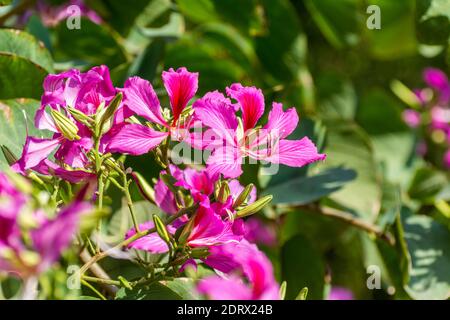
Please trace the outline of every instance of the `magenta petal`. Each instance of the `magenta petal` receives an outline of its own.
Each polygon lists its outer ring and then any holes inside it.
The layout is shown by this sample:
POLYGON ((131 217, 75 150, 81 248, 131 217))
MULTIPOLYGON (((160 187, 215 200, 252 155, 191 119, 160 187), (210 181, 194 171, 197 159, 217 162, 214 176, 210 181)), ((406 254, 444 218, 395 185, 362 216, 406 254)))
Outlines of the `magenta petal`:
POLYGON ((265 130, 273 136, 279 137, 283 139, 290 135, 294 131, 297 126, 299 120, 297 112, 295 108, 291 108, 284 112, 282 104, 274 102, 272 109, 269 114, 267 123, 264 127, 265 130))
POLYGON ((111 138, 111 140, 107 148, 108 151, 113 152, 124 153, 134 155, 141 155, 147 153, 158 145, 167 137, 168 133, 156 131, 146 126, 137 124, 124 124, 115 136, 111 138))
POLYGON ((159 179, 154 188, 155 196, 155 202, 164 212, 172 214, 177 213, 178 209, 176 202, 175 197, 173 194, 164 182, 160 179, 159 179))
POLYGON ((324 160, 327 156, 324 154, 319 154, 316 147, 312 141, 309 138, 305 137, 300 140, 281 140, 271 151, 270 156, 259 158, 270 162, 282 164, 293 167, 300 167, 317 161, 324 160))
POLYGON ((22 156, 15 165, 14 168, 17 171, 24 171, 32 168, 38 165, 42 161, 46 159, 61 143, 61 138, 49 139, 41 139, 28 136, 23 151, 22 156))
POLYGON ((63 209, 54 220, 45 221, 43 225, 30 232, 34 247, 41 257, 42 261, 40 265, 41 271, 43 271, 56 261, 64 249, 68 247, 78 227, 80 215, 87 212, 92 208, 88 203, 75 203, 63 209))
POLYGON ((234 109, 229 100, 224 97, 221 93, 215 91, 207 93, 203 98, 196 101, 193 105, 197 119, 201 121, 203 125, 208 127, 212 130, 207 130, 203 136, 203 140, 210 141, 212 145, 215 138, 221 146, 224 139, 229 144, 233 145, 238 124, 234 109))
MULTIPOLYGON (((129 244, 128 247, 129 248, 150 252, 155 254, 168 252, 168 247, 166 243, 155 232, 148 235, 138 239, 129 244)), ((154 227, 154 223, 151 221, 149 221, 139 225, 139 230, 144 231, 148 230, 154 227)), ((129 238, 136 234, 135 228, 133 228, 127 232, 125 236, 125 240, 129 238)), ((168 225, 167 229, 169 233, 174 234, 176 230, 172 226, 168 225)))
POLYGON ((172 68, 162 73, 162 78, 166 89, 168 93, 172 109, 173 115, 173 124, 175 124, 183 110, 187 105, 190 100, 194 97, 196 92, 198 88, 198 73, 193 73, 189 72, 186 68, 182 67, 174 71, 172 68))
POLYGON ((424 79, 427 84, 431 87, 439 91, 448 89, 449 85, 449 82, 447 77, 445 73, 442 71, 438 69, 432 68, 426 68, 424 72, 424 79))
POLYGON ((217 148, 209 157, 207 161, 207 171, 210 177, 217 178, 221 173, 226 178, 236 178, 240 176, 243 172, 241 167, 242 163, 242 157, 238 149, 237 149, 232 146, 222 148, 217 148))
POLYGON ((165 126, 167 125, 161 113, 161 108, 159 100, 152 86, 148 81, 138 77, 130 77, 125 83, 125 85, 122 91, 124 95, 123 104, 134 113, 152 122, 165 126))
POLYGON ((342 287, 332 287, 331 289, 328 297, 327 300, 354 300, 352 291, 342 287))
POLYGON ((236 100, 237 100, 239 105, 242 112, 242 118, 244 127, 244 131, 254 128, 259 119, 264 113, 264 98, 263 94, 261 90, 255 87, 244 87, 240 84, 236 83, 227 88, 227 94, 236 100))
POLYGON ((232 222, 227 221, 223 221, 221 217, 214 212, 211 208, 200 206, 195 216, 194 226, 188 240, 188 244, 192 247, 212 246, 227 243, 240 241, 242 237, 233 233, 232 226, 232 222))
POLYGON ((236 276, 231 276, 227 278, 222 278, 218 276, 210 276, 200 281, 197 287, 199 293, 203 294, 214 300, 252 300, 252 293, 250 288, 245 285, 241 279, 236 276))

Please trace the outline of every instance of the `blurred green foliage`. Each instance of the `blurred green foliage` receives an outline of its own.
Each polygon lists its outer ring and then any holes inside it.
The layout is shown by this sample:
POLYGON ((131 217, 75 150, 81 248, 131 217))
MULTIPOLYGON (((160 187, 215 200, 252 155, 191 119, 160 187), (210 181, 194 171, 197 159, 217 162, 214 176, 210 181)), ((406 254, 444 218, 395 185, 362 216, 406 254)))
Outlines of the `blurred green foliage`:
MULTIPOLYGON (((160 76, 162 70, 183 66, 200 73, 199 96, 210 90, 223 89, 234 82, 261 87, 266 96, 266 112, 273 100, 298 109, 305 131, 320 145, 328 156, 327 160, 306 170, 284 168, 270 181, 252 167, 241 179, 256 182, 275 196, 274 203, 284 205, 265 212, 267 218, 276 220, 280 246, 266 250, 274 263, 278 278, 287 281, 287 298, 293 299, 304 286, 309 288, 308 298, 324 298, 330 285, 348 287, 359 298, 448 298, 450 294, 450 265, 449 238, 450 213, 436 204, 449 201, 449 173, 440 171, 415 155, 415 136, 402 122, 401 113, 405 106, 391 91, 390 82, 396 78, 411 88, 421 87, 423 67, 432 66, 450 72, 450 2, 445 0, 193 0, 85 1, 107 21, 99 26, 83 18, 80 30, 69 30, 63 22, 55 28, 46 28, 35 15, 24 28, 45 44, 45 48, 23 31, 11 37, 15 31, 0 30, 0 99, 39 98, 43 78, 48 73, 74 67, 86 68, 99 64, 109 65, 116 85, 121 86, 127 77, 137 75, 150 80, 156 88, 162 88, 160 76), (394 246, 334 219, 307 212, 300 206, 311 203, 342 210, 365 222, 392 234, 395 239, 394 246), (366 287, 366 267, 374 264, 381 267, 382 289, 371 291, 366 287), (365 23, 371 14, 366 11, 369 4, 380 7, 381 29, 369 29, 365 23)), ((15 139, 10 135, 11 129, 25 131, 17 119, 20 109, 28 107, 29 101, 0 101, 0 121, 9 123, 0 127, 1 142, 19 152, 24 136, 18 133, 15 139), (10 108, 14 110, 12 120, 5 115, 10 108)), ((128 158, 128 164, 151 180, 159 172, 151 157, 128 158)), ((148 292, 121 293, 120 297, 154 298, 163 295, 184 297, 172 287, 151 287, 148 292)), ((118 224, 118 214, 111 219, 109 230, 118 224)), ((116 209, 122 205, 112 197, 116 209)))

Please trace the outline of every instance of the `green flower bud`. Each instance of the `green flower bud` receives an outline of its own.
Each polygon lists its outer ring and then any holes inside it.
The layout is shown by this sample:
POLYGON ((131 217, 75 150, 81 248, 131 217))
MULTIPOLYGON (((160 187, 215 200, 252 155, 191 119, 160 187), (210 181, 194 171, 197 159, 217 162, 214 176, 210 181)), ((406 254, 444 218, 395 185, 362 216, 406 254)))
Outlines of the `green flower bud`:
POLYGON ((123 97, 123 95, 120 91, 113 99, 108 106, 109 107, 104 107, 104 103, 99 107, 98 112, 96 116, 96 125, 97 131, 100 135, 110 130, 113 122, 113 116, 119 107, 123 97))
POLYGON ((154 194, 154 190, 151 186, 140 173, 136 172, 132 172, 131 175, 136 183, 141 194, 145 199, 151 202, 155 202, 154 194))
POLYGON ((220 186, 217 197, 217 201, 218 201, 221 203, 225 203, 227 200, 231 192, 227 182, 225 181, 223 181, 220 186))
POLYGON ((76 109, 71 107, 67 107, 68 112, 73 116, 75 120, 85 125, 90 128, 92 128, 94 121, 93 119, 82 112, 76 109))
POLYGON ((1 145, 1 149, 5 158, 7 162, 10 166, 17 162, 18 159, 17 158, 14 154, 9 148, 4 145, 1 145))
POLYGON ((254 187, 254 185, 249 183, 239 195, 234 202, 233 207, 235 209, 242 205, 246 203, 248 198, 254 187))
POLYGON ((155 215, 153 215, 153 219, 156 230, 161 239, 165 241, 169 246, 170 243, 170 237, 165 225, 164 224, 159 216, 155 215))
POLYGON ((209 254, 209 249, 207 248, 193 248, 191 251, 191 257, 195 259, 199 259, 207 257, 209 254))
POLYGON ((52 117, 58 130, 63 136, 69 140, 73 141, 75 140, 79 140, 80 138, 78 135, 78 127, 68 118, 60 112, 53 109, 51 109, 50 114, 51 112, 51 117, 52 117))
POLYGON ((272 195, 268 195, 264 197, 247 206, 241 210, 238 211, 236 215, 238 218, 242 218, 256 213, 265 207, 272 200, 273 196, 272 195))

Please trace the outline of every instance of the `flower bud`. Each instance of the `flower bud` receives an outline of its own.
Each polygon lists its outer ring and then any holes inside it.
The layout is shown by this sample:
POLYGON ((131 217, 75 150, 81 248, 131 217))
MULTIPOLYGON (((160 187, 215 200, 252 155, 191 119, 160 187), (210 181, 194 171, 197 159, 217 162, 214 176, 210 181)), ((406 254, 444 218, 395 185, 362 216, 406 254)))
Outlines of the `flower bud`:
POLYGON ((199 259, 207 257, 209 254, 209 249, 207 248, 193 248, 191 251, 191 257, 195 259, 199 259))
POLYGON ((98 134, 102 134, 110 130, 113 122, 114 117, 113 117, 115 113, 119 107, 122 101, 123 95, 120 91, 113 99, 108 106, 109 107, 104 107, 104 103, 100 109, 99 107, 99 112, 96 116, 96 121, 98 121, 98 125, 96 122, 96 126, 98 126, 98 134))
POLYGON ((75 120, 85 125, 90 128, 91 128, 94 123, 94 121, 93 119, 82 112, 72 107, 67 107, 68 112, 72 115, 75 120))
POLYGON ((230 194, 230 189, 227 182, 225 181, 223 181, 220 186, 217 197, 217 201, 221 203, 225 203, 227 200, 230 194))
POLYGON ((155 215, 153 215, 153 219, 156 230, 161 239, 165 241, 169 246, 170 243, 170 237, 165 225, 164 224, 159 216, 155 215))
POLYGON ((254 185, 249 183, 239 195, 234 202, 233 207, 235 209, 244 204, 245 204, 248 198, 254 187, 254 185))
POLYGON ((17 158, 9 148, 4 145, 1 145, 1 149, 5 158, 7 162, 10 166, 17 162, 18 159, 17 158))
POLYGON ((178 238, 178 243, 181 244, 185 244, 187 241, 194 226, 194 224, 195 216, 193 216, 184 226, 178 238))
POLYGON ((256 213, 265 207, 272 200, 273 196, 272 195, 268 195, 264 197, 247 206, 241 210, 238 211, 236 215, 238 218, 242 218, 256 213))
POLYGON ((133 179, 138 187, 138 189, 143 197, 147 200, 151 202, 154 202, 154 190, 151 186, 144 178, 140 173, 136 172, 132 172, 131 175, 133 179))
POLYGON ((78 135, 78 127, 68 118, 60 112, 53 109, 51 109, 50 114, 51 112, 51 117, 52 117, 58 130, 63 136, 69 140, 73 141, 75 140, 79 140, 80 138, 78 135))

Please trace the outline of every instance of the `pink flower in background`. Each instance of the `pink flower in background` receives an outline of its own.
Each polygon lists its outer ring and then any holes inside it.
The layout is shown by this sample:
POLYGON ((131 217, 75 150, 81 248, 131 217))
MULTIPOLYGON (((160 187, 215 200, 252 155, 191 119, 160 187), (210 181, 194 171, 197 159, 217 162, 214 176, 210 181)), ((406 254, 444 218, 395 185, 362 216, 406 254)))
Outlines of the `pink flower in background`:
POLYGON ((92 178, 92 174, 85 170, 89 165, 89 160, 85 154, 93 148, 93 141, 91 132, 87 127, 74 119, 67 111, 68 106, 72 107, 87 115, 95 114, 98 107, 102 104, 108 105, 115 96, 116 91, 111 81, 109 71, 105 65, 93 68, 84 74, 74 69, 58 74, 52 74, 47 76, 44 81, 44 92, 41 99, 41 106, 35 115, 35 126, 39 129, 53 132, 53 137, 48 139, 28 136, 26 140, 21 158, 13 166, 14 170, 23 174, 28 170, 32 169, 43 174, 54 174, 69 181, 74 182, 92 178), (49 108, 60 112, 73 122, 73 126, 77 131, 77 136, 72 139, 64 135, 48 112, 49 108), (58 164, 52 162, 47 158, 56 150, 55 156, 58 164))
POLYGON ((75 15, 79 14, 80 17, 85 17, 94 23, 99 24, 103 22, 102 18, 93 10, 86 5, 83 0, 71 0, 59 5, 54 6, 44 0, 38 0, 35 8, 28 11, 22 16, 19 19, 20 24, 25 24, 35 11, 41 19, 43 24, 48 27, 53 27, 70 17, 74 17, 75 15))
POLYGON ((445 73, 438 69, 432 68, 427 68, 424 72, 423 77, 425 82, 433 89, 439 94, 438 101, 439 103, 444 104, 448 103, 450 98, 450 84, 447 77, 445 73))
POLYGON ((109 151, 129 154, 134 155, 139 155, 147 153, 158 145, 169 136, 174 140, 183 140, 182 136, 190 128, 191 124, 190 118, 186 119, 181 119, 181 114, 187 106, 189 101, 194 97, 198 87, 198 73, 194 73, 188 72, 186 68, 180 68, 176 71, 170 69, 162 74, 164 85, 169 96, 170 104, 172 112, 172 119, 169 123, 164 119, 161 106, 158 98, 151 84, 146 80, 136 77, 128 78, 122 91, 124 95, 123 102, 129 116, 133 114, 141 117, 147 120, 151 123, 167 129, 167 131, 158 131, 146 125, 131 123, 124 123, 112 139, 108 147, 109 151))
POLYGON ((77 202, 61 209, 55 218, 48 218, 42 209, 36 209, 31 206, 31 196, 20 193, 4 174, 0 172, 0 270, 13 273, 23 277, 39 274, 49 269, 59 258, 61 254, 70 244, 78 226, 81 215, 91 210, 91 206, 87 203, 77 202), (29 241, 24 242, 24 236, 20 221, 22 215, 26 215, 27 221, 31 226, 26 230, 29 234, 29 241))
POLYGON ((300 140, 286 140, 285 138, 294 131, 298 123, 297 111, 293 108, 283 112, 282 104, 274 103, 266 125, 260 131, 254 127, 264 112, 264 98, 261 90, 254 87, 244 87, 239 84, 235 84, 226 90, 228 94, 238 102, 234 105, 219 92, 210 92, 201 99, 196 101, 193 105, 196 117, 216 135, 215 139, 206 139, 206 147, 212 148, 213 152, 207 161, 208 171, 212 175, 222 174, 228 178, 235 178, 242 174, 241 166, 245 157, 296 167, 300 167, 316 161, 325 159, 325 155, 319 154, 313 142, 306 137, 300 140), (235 114, 236 109, 242 110, 242 126, 235 114))
POLYGON ((251 217, 245 221, 245 237, 249 242, 254 243, 265 245, 269 247, 275 246, 277 242, 275 229, 271 225, 265 224, 258 218, 251 217))
POLYGON ((327 300, 352 300, 354 299, 352 291, 342 287, 332 287, 331 289, 328 297, 327 300))
POLYGON ((448 149, 444 155, 443 162, 445 167, 449 169, 450 169, 450 148, 449 151, 448 149))
POLYGON ((420 113, 416 111, 411 109, 406 109, 408 110, 404 110, 402 115, 404 120, 406 124, 412 128, 415 128, 419 126, 421 121, 421 117, 420 113))
POLYGON ((218 270, 227 273, 223 276, 210 276, 200 281, 197 287, 198 291, 212 299, 221 300, 276 300, 280 299, 279 292, 279 287, 274 278, 272 265, 267 257, 254 245, 243 240, 239 243, 235 244, 233 243, 215 247, 210 249, 211 254, 205 259, 205 263, 218 270))

